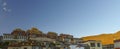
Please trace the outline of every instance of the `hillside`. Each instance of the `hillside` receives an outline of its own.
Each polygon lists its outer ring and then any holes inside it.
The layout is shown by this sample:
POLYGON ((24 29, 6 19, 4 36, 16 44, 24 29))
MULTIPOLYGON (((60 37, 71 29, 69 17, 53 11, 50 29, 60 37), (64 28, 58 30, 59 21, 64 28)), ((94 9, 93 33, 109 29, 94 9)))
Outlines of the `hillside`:
POLYGON ((103 34, 92 36, 83 37, 83 39, 84 41, 89 40, 101 40, 103 45, 109 44, 113 44, 114 39, 120 39, 120 31, 117 32, 113 34, 103 34))

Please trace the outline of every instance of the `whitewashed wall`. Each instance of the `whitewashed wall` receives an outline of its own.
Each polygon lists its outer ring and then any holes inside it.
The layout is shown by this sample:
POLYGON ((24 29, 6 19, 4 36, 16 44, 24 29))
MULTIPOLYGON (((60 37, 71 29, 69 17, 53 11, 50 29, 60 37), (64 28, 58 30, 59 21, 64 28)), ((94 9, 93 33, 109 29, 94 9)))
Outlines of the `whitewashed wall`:
POLYGON ((75 47, 78 45, 70 45, 70 49, 84 49, 84 47, 75 47))

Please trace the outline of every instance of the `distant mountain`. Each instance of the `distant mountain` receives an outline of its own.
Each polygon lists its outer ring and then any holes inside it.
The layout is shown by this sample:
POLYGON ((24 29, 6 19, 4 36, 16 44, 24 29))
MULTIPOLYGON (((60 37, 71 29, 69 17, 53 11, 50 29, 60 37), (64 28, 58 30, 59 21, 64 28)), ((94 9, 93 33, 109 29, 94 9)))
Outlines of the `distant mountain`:
POLYGON ((101 40, 102 44, 104 45, 109 44, 113 44, 115 42, 112 42, 116 39, 120 39, 120 31, 117 32, 112 34, 103 34, 91 36, 83 37, 84 42, 85 41, 90 40, 101 40))

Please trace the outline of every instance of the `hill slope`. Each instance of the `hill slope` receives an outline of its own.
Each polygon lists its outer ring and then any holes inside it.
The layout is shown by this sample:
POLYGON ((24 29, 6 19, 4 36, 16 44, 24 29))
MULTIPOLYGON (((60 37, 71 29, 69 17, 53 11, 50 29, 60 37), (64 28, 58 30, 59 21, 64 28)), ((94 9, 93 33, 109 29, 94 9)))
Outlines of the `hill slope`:
POLYGON ((89 40, 101 40, 103 45, 109 44, 113 44, 114 42, 113 43, 114 39, 120 39, 120 31, 119 31, 113 34, 103 34, 92 36, 83 37, 83 39, 84 41, 89 40))

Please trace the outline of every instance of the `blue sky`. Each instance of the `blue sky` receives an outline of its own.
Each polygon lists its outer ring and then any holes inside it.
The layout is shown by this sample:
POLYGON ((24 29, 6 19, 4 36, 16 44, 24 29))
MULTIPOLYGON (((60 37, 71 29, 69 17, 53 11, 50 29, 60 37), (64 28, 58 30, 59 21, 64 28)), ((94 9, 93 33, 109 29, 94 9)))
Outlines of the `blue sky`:
POLYGON ((6 0, 7 6, 6 8, 11 10, 6 12, 6 16, 4 16, 3 7, 3 0, 0 0, 0 33, 10 33, 13 29, 18 28, 20 28, 26 30, 31 28, 32 27, 36 27, 42 31, 46 33, 46 32, 51 31, 57 32, 58 34, 62 33, 74 35, 74 37, 81 37, 85 36, 94 35, 105 33, 114 33, 120 30, 120 1, 118 0, 6 0))

